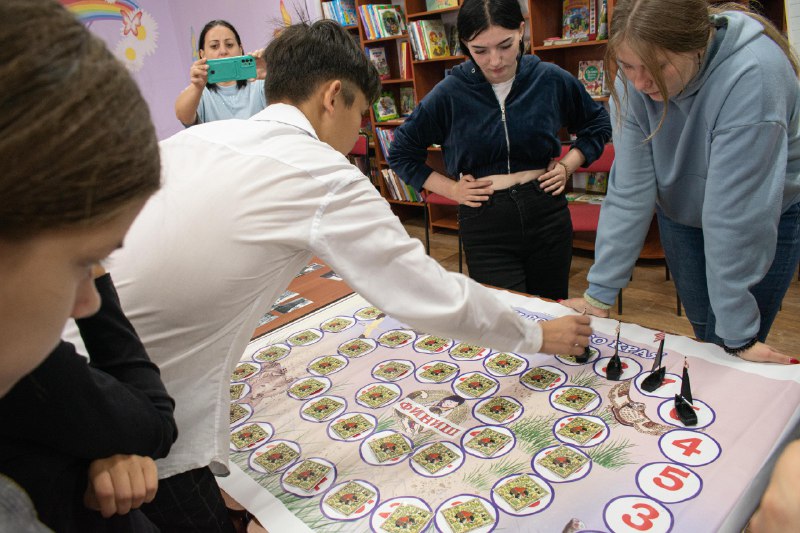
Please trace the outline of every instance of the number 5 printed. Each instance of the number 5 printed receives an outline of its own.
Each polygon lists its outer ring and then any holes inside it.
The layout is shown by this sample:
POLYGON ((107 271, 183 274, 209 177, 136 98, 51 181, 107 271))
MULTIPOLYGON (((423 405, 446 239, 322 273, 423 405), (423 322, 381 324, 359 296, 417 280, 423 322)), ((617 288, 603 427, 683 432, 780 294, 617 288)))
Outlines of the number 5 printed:
POLYGON ((637 532, 658 533, 668 533, 672 528, 674 519, 669 510, 657 501, 641 496, 620 496, 608 503, 604 511, 604 521, 611 531, 618 533, 633 533, 637 532))
POLYGON ((699 476, 684 465, 663 462, 644 465, 636 474, 636 480, 637 484, 644 494, 660 502, 668 504, 682 502, 698 496, 702 489, 702 480, 699 476))

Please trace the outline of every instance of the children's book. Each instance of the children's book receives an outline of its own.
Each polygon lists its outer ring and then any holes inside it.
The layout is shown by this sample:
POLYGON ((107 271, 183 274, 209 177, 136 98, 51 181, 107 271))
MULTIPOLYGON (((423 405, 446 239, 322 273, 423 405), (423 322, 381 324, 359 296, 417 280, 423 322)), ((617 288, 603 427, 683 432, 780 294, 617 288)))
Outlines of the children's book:
POLYGON ((411 115, 416 106, 416 104, 413 87, 402 87, 398 90, 400 91, 400 116, 404 116, 403 117, 411 115))
POLYGON ((582 82, 589 94, 593 96, 602 96, 604 93, 604 69, 603 60, 587 60, 583 61, 579 61, 578 79, 582 82))
POLYGON ((563 0, 563 27, 562 38, 587 38, 589 34, 589 30, 591 5, 592 0, 563 0))
POLYGON ((451 55, 455 56, 462 55, 461 45, 458 33, 457 26, 454 24, 446 27, 448 34, 448 41, 450 49, 451 55))
POLYGON ((399 117, 396 104, 394 98, 390 92, 384 92, 378 100, 373 105, 374 112, 376 121, 380 122, 398 118, 399 117))
POLYGON ((452 7, 458 7, 458 0, 426 0, 426 8, 428 11, 432 11, 444 9, 452 7))
POLYGON ((387 37, 402 34, 401 15, 395 7, 391 5, 382 5, 375 8, 378 15, 381 29, 381 37, 387 37))
POLYGON ((608 180, 608 172, 595 172, 590 174, 587 180, 586 189, 587 192, 600 193, 604 194, 607 192, 608 180))
POLYGON ((428 58, 446 57, 451 55, 443 22, 440 20, 421 20, 420 25, 425 45, 424 45, 428 53, 428 58))
POLYGON ((389 67, 386 56, 386 52, 384 47, 368 47, 366 49, 368 58, 376 68, 381 79, 389 79, 391 76, 389 67))

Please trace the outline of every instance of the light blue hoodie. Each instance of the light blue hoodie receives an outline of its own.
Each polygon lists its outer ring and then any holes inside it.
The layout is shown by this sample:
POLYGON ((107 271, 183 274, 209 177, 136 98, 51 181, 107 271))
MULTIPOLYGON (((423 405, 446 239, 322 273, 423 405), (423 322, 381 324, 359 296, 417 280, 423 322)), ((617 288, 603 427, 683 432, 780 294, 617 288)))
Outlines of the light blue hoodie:
POLYGON ((698 74, 679 95, 670 99, 665 123, 649 143, 644 140, 654 132, 662 116, 663 105, 636 91, 631 83, 617 79, 617 89, 621 98, 620 108, 611 107, 616 158, 609 177, 608 195, 602 206, 597 237, 595 263, 589 273, 589 296, 611 304, 620 289, 627 285, 657 204, 669 218, 683 225, 703 228, 709 298, 716 317, 716 333, 732 347, 756 336, 761 318, 756 302, 748 290, 762 279, 773 262, 780 214, 800 200, 800 84, 785 55, 771 39, 764 34, 760 23, 741 12, 727 12, 711 17, 717 29, 698 74))

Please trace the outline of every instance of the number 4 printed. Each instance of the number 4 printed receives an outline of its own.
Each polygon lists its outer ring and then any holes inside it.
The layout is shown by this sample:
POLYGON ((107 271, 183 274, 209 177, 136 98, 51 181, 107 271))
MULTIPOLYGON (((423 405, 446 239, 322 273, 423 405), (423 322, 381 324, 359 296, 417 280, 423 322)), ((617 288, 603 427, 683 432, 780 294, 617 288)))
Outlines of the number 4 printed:
POLYGON ((683 465, 694 466, 703 466, 713 462, 721 455, 721 448, 718 442, 705 433, 685 430, 673 430, 661 436, 659 446, 662 452, 669 460, 683 465))
POLYGON ((662 503, 671 504, 685 501, 697 496, 702 491, 702 479, 686 466, 673 463, 659 462, 643 466, 636 474, 636 480, 637 484, 644 494, 662 503))

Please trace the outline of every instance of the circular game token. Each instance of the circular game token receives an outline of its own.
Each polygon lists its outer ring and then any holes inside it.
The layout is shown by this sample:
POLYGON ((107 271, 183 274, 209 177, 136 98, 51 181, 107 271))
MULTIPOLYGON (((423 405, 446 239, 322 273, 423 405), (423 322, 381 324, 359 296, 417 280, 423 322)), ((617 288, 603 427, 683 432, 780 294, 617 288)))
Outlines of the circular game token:
POLYGON ((510 352, 498 352, 483 359, 483 366, 489 374, 498 377, 507 377, 521 374, 527 370, 529 363, 526 359, 510 352))
POLYGON ((413 347, 416 352, 427 354, 438 354, 447 352, 454 342, 453 340, 431 335, 426 335, 421 337, 415 342, 413 343, 413 347))
POLYGON ((670 425, 691 430, 697 430, 705 428, 709 426, 715 421, 716 415, 712 408, 702 401, 697 399, 693 399, 692 406, 696 413, 697 417, 697 424, 694 426, 685 426, 680 420, 675 409, 674 396, 673 399, 667 399, 659 405, 658 412, 660 418, 666 423, 670 425))
POLYGON ((284 491, 302 498, 308 498, 316 496, 326 491, 336 481, 337 471, 335 466, 332 462, 320 457, 311 457, 304 460, 299 460, 285 470, 281 477, 281 485, 284 491))
POLYGON ((325 355, 312 360, 307 367, 307 371, 314 376, 325 376, 334 374, 346 368, 349 363, 349 359, 340 355, 325 355))
POLYGON ((403 359, 393 359, 377 363, 372 369, 371 374, 373 378, 386 382, 394 382, 402 380, 414 374, 415 368, 414 363, 409 360, 403 359))
POLYGON ((249 419, 253 412, 253 409, 251 405, 247 403, 230 403, 230 422, 231 426, 239 424, 249 419))
POLYGON ((240 400, 249 394, 251 390, 251 386, 247 383, 243 382, 239 383, 233 381, 230 386, 230 398, 232 402, 240 400))
POLYGON ((464 453, 460 447, 453 443, 448 441, 439 441, 426 444, 421 446, 413 453, 409 459, 409 464, 414 472, 426 478, 436 478, 445 476, 451 474, 457 470, 463 465, 465 458, 464 453))
POLYGON ((363 480, 356 479, 350 481, 346 481, 332 487, 321 497, 320 508, 323 515, 332 520, 345 521, 357 520, 371 513, 379 501, 379 488, 363 480))
POLYGON ((495 424, 506 425, 520 418, 524 411, 524 407, 516 398, 509 396, 496 396, 484 399, 475 404, 472 411, 473 417, 482 422, 489 424, 495 424))
POLYGON ((679 394, 681 389, 682 379, 678 374, 666 373, 661 386, 652 392, 645 391, 641 386, 642 381, 650 375, 650 371, 644 371, 634 378, 634 384, 636 388, 642 395, 659 398, 674 398, 675 394, 679 394))
POLYGON ((361 457, 367 464, 378 466, 388 466, 399 464, 405 460, 413 451, 414 446, 412 441, 407 436, 392 430, 384 430, 373 434, 366 438, 361 444, 359 449, 361 457), (408 451, 403 451, 406 447, 408 451), (402 443, 406 443, 404 447, 402 443))
POLYGON ((371 383, 359 389, 355 395, 355 400, 358 405, 372 409, 376 409, 385 407, 394 403, 400 399, 402 395, 402 389, 394 383, 378 382, 376 383, 371 383))
POLYGON ((240 424, 231 430, 230 445, 230 450, 236 452, 241 452, 248 451, 261 445, 270 440, 274 433, 274 429, 270 423, 266 422, 252 422, 240 424))
POLYGON ((238 364, 232 374, 231 381, 237 382, 238 381, 242 381, 252 376, 261 371, 261 364, 254 362, 244 362, 238 364))
POLYGON ((390 330, 380 335, 377 340, 378 344, 385 347, 393 349, 401 348, 410 344, 416 340, 417 335, 414 331, 405 329, 393 329, 395 330, 390 330))
POLYGON ((353 359, 362 357, 370 353, 376 349, 377 343, 374 339, 368 338, 355 338, 340 344, 337 350, 340 355, 353 359))
POLYGON ((373 433, 377 425, 377 420, 372 414, 357 412, 346 412, 332 419, 327 428, 327 433, 330 438, 337 441, 350 442, 361 440, 373 433))
POLYGON ((285 343, 275 343, 258 349, 253 353, 252 358, 254 360, 263 363, 269 363, 278 361, 285 358, 290 354, 292 347, 285 343))
POLYGON ((434 515, 431 507, 420 498, 408 496, 401 496, 381 502, 372 513, 370 520, 370 526, 372 530, 377 532, 394 531, 416 531, 421 532, 427 529, 434 515))
POLYGON ((291 346, 306 346, 314 344, 320 341, 324 334, 321 330, 314 328, 310 328, 290 335, 285 342, 291 346))
POLYGON ((321 395, 313 398, 305 402, 300 409, 300 415, 302 419, 312 422, 326 422, 344 412, 347 407, 347 400, 341 397, 330 395, 321 395))
POLYGON ((556 367, 548 365, 541 365, 526 371, 520 375, 520 383, 527 388, 539 392, 551 390, 563 386, 567 381, 566 373, 560 369, 556 367))
POLYGON ((421 383, 444 383, 452 381, 459 375, 460 369, 458 365, 450 362, 439 360, 433 360, 417 367, 415 374, 415 379, 421 383))
POLYGON ((450 348, 449 353, 451 358, 457 361, 473 361, 482 359, 490 353, 492 349, 464 343, 458 343, 450 348))
POLYGON ((660 502, 667 504, 679 503, 696 497, 701 491, 703 486, 702 479, 686 466, 667 462, 661 462, 648 464, 639 469, 636 475, 636 483, 644 494, 660 502))
POLYGON ((354 313, 354 318, 360 321, 373 321, 383 317, 384 315, 379 309, 373 306, 369 306, 360 309, 354 313))
POLYGON ((287 392, 288 396, 294 399, 301 400, 306 400, 324 394, 331 386, 331 380, 325 377, 315 376, 312 377, 302 378, 292 383, 287 392))
POLYGON ((677 429, 663 434, 659 440, 659 447, 664 455, 669 459, 677 463, 690 466, 703 466, 713 462, 721 455, 721 448, 718 442, 705 433, 681 429, 677 429))
POLYGON ((672 528, 674 519, 670 511, 659 502, 642 496, 627 495, 615 498, 608 503, 604 510, 604 520, 609 529, 616 533, 668 533, 672 528))
POLYGON ((536 473, 547 481, 559 483, 574 482, 587 476, 592 468, 592 460, 581 450, 575 447, 562 444, 562 445, 546 447, 541 450, 532 458, 531 467, 536 473))
POLYGON ((301 449, 299 444, 293 441, 277 439, 263 444, 254 450, 250 455, 248 459, 248 463, 251 468, 261 473, 268 474, 275 474, 283 471, 296 462, 299 458, 301 453, 301 449))
POLYGON ((490 493, 494 505, 502 511, 513 516, 527 516, 539 513, 547 509, 554 499, 554 492, 552 487, 546 480, 532 473, 522 473, 503 477, 494 484, 490 493))
POLYGON ((552 407, 556 409, 564 412, 577 414, 591 411, 597 408, 602 401, 600 395, 594 390, 588 387, 566 385, 553 390, 550 394, 549 400, 552 407))
POLYGON ((353 327, 356 323, 356 319, 350 316, 336 316, 325 321, 321 324, 319 329, 328 333, 339 333, 353 327))
POLYGON ((451 389, 460 396, 468 400, 473 400, 487 398, 494 394, 499 389, 499 382, 494 378, 482 372, 463 373, 455 379, 451 384, 451 389))
POLYGON ((485 425, 474 427, 466 431, 462 437, 461 442, 462 449, 467 453, 481 459, 495 459, 507 454, 513 449, 516 443, 516 437, 512 431, 505 427, 497 425, 485 425))
MULTIPOLYGON (((642 371, 641 363, 629 357, 620 356, 623 371, 621 377, 617 381, 626 381, 635 377, 642 371)), ((611 358, 609 357, 604 357, 594 361, 593 368, 596 374, 604 378, 606 377, 606 366, 611 358)))
POLYGON ((610 436, 610 428, 602 418, 596 416, 586 415, 571 415, 560 419, 555 422, 553 429, 553 433, 556 439, 570 445, 585 448, 596 446, 605 441, 610 436))
POLYGON ((459 524, 463 530, 472 533, 489 533, 497 527, 498 515, 497 509, 492 502, 480 496, 469 494, 460 494, 446 500, 435 510, 435 525, 438 531, 458 531, 459 524), (471 529, 463 529, 463 524, 469 524, 471 529))

